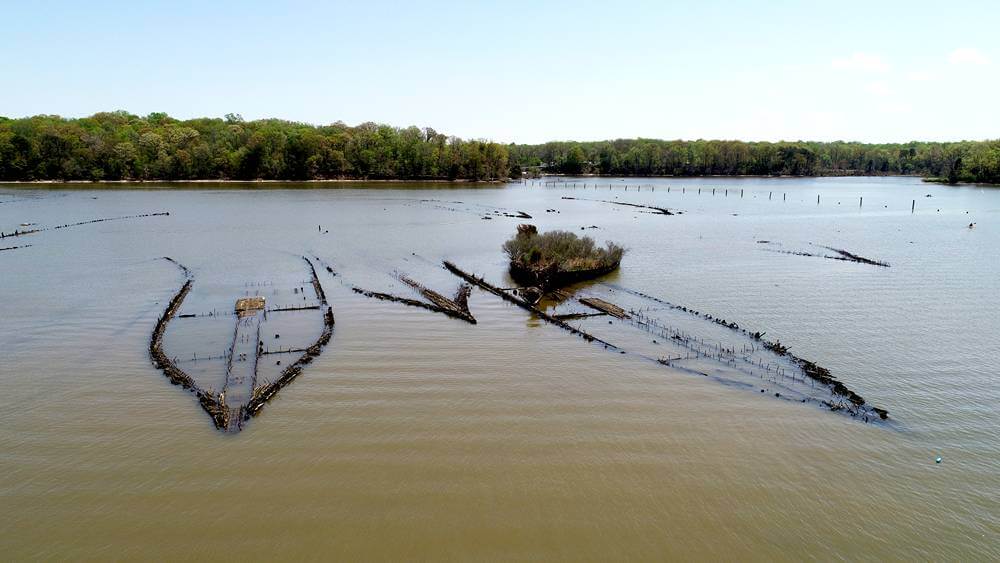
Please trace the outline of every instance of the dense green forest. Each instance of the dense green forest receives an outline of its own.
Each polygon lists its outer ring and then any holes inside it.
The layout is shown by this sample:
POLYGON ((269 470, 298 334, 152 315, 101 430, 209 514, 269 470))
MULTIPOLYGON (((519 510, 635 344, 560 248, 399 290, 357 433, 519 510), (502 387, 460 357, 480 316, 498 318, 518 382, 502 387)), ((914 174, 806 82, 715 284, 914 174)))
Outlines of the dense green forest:
POLYGON ((88 118, 66 119, 55 116, 38 116, 19 119, 0 118, 0 180, 100 180, 275 179, 294 180, 348 178, 393 179, 504 179, 509 172, 507 147, 497 143, 448 137, 431 129, 399 128, 371 123, 350 127, 341 123, 320 126, 277 120, 245 121, 237 115, 227 115, 225 119, 198 119, 179 121, 159 112, 142 117, 122 112, 98 113, 88 118))
POLYGON ((509 147, 513 175, 541 172, 571 174, 591 173, 616 176, 790 175, 796 176, 849 175, 889 175, 910 174, 936 178, 950 182, 981 182, 1000 183, 1000 141, 940 143, 916 142, 901 144, 869 144, 845 142, 805 142, 673 141, 641 139, 628 139, 602 142, 552 142, 540 145, 513 145, 509 147))
POLYGON ((178 121, 160 112, 141 117, 124 112, 110 112, 76 120, 46 115, 13 119, 0 117, 0 180, 118 180, 259 179, 292 180, 351 178, 364 179, 448 179, 491 180, 545 173, 635 176, 772 175, 812 176, 914 174, 950 182, 1000 182, 1000 141, 940 143, 869 144, 845 142, 803 142, 677 141, 634 139, 594 142, 552 142, 540 145, 502 144, 446 136, 429 128, 399 128, 370 122, 352 127, 341 123, 321 126, 271 119, 245 122, 239 115, 178 121))

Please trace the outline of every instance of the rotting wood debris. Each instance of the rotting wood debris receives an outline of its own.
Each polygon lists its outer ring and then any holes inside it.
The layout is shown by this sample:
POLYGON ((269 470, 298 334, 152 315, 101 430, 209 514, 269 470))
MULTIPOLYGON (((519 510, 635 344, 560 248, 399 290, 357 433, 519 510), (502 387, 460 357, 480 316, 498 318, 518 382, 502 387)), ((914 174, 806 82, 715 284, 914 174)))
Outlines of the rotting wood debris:
POLYGON ((587 341, 601 344, 610 349, 619 350, 617 346, 576 328, 561 320, 543 311, 535 305, 527 301, 501 289, 478 277, 464 271, 446 259, 443 264, 449 271, 471 284, 481 288, 500 297, 505 300, 531 312, 550 323, 555 325, 583 338, 587 341))
POLYGON ((352 291, 370 298, 395 302, 444 314, 451 317, 463 320, 472 324, 478 324, 468 307, 468 298, 472 287, 464 283, 459 286, 454 299, 449 299, 404 275, 399 275, 398 278, 404 283, 419 292, 428 301, 423 301, 365 289, 357 287, 352 287, 352 291))

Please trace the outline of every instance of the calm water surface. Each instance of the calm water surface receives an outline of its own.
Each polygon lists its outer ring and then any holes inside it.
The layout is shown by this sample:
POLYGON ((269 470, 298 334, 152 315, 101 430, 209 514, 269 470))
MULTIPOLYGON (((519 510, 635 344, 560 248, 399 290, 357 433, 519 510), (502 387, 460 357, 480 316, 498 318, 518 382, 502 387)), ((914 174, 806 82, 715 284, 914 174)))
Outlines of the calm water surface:
MULTIPOLYGON (((162 211, 170 216, 96 223, 3 240, 1 246, 33 245, 0 254, 0 550, 8 558, 427 558, 664 559, 1000 559, 1000 315, 1000 189, 924 185, 916 179, 663 180, 571 179, 555 187, 392 185, 323 188, 288 185, 179 189, 0 186, 0 231, 162 211), (509 284, 500 245, 523 220, 495 214, 524 210, 541 230, 561 228, 619 242, 631 249, 612 282, 758 329, 825 367, 871 402, 890 409, 893 425, 876 425, 707 380, 635 357, 606 352, 477 290, 469 301, 479 325, 356 295, 350 285, 407 295, 394 273, 405 273, 448 295, 459 280, 438 266, 445 257, 502 285, 509 284), (189 307, 231 302, 231 290, 247 283, 304 279, 300 254, 321 257, 340 274, 321 277, 337 320, 334 338, 320 357, 238 434, 218 433, 190 394, 170 385, 149 361, 147 345, 154 322, 184 279, 164 255, 188 265, 202 290, 189 307), (813 242, 891 262, 889 268, 768 252, 764 247, 817 252, 813 242), (563 200, 562 196, 655 205, 685 212, 670 218, 597 201, 563 200)), ((219 338, 167 339, 174 354, 223 352, 219 338)))

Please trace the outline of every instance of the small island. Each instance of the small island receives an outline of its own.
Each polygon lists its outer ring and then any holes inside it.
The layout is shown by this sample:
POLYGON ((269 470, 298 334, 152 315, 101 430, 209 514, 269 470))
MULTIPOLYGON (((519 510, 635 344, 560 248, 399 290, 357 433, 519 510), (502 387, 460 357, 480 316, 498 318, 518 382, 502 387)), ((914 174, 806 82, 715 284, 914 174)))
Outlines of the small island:
POLYGON ((623 247, 610 241, 603 247, 597 246, 592 238, 578 236, 571 232, 557 230, 539 234, 535 225, 523 224, 518 226, 516 235, 504 243, 503 248, 510 260, 510 275, 517 283, 537 289, 537 296, 557 288, 604 275, 617 269, 625 252, 623 247))

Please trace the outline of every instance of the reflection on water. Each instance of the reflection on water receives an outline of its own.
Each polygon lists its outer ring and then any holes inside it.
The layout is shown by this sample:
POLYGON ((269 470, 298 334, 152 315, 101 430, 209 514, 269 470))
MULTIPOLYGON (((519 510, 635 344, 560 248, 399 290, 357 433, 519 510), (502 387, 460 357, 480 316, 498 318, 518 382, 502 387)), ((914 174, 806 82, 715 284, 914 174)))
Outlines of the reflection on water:
MULTIPOLYGON (((258 556, 589 558, 803 557, 992 559, 1000 556, 1000 445, 997 414, 998 322, 992 306, 999 288, 1000 193, 987 188, 931 186, 913 179, 671 180, 594 180, 580 178, 553 186, 415 186, 270 189, 235 187, 182 190, 0 187, 0 232, 31 222, 43 227, 163 211, 163 216, 88 224, 16 238, 31 247, 0 253, 0 378, 4 388, 0 406, 0 550, 12 557, 123 557, 258 556), (501 285, 510 284, 500 246, 519 222, 570 230, 630 247, 621 270, 588 291, 628 288, 756 329, 816 362, 870 402, 889 409, 896 426, 873 425, 718 382, 641 358, 668 355, 648 332, 640 354, 612 354, 544 323, 484 292, 473 291, 468 304, 478 324, 353 293, 352 286, 419 299, 400 272, 448 296, 458 280, 439 265, 446 258, 501 285), (231 311, 250 283, 274 282, 282 297, 304 279, 301 256, 318 257, 338 274, 318 270, 337 321, 336 334, 322 354, 239 435, 215 432, 192 397, 166 382, 148 360, 149 332, 178 286, 177 270, 160 257, 169 255, 189 267, 196 282, 183 312, 231 311), (762 239, 796 250, 830 246, 888 262, 892 268, 769 252, 762 239), (682 211, 673 217, 587 199, 614 201, 682 211)), ((235 328, 231 318, 175 318, 164 342, 173 355, 217 353, 235 328)), ((262 330, 268 346, 313 336, 319 325, 262 330)), ((197 377, 218 377, 227 367, 198 360, 197 377)), ((594 332, 633 329, 591 318, 594 332)))

